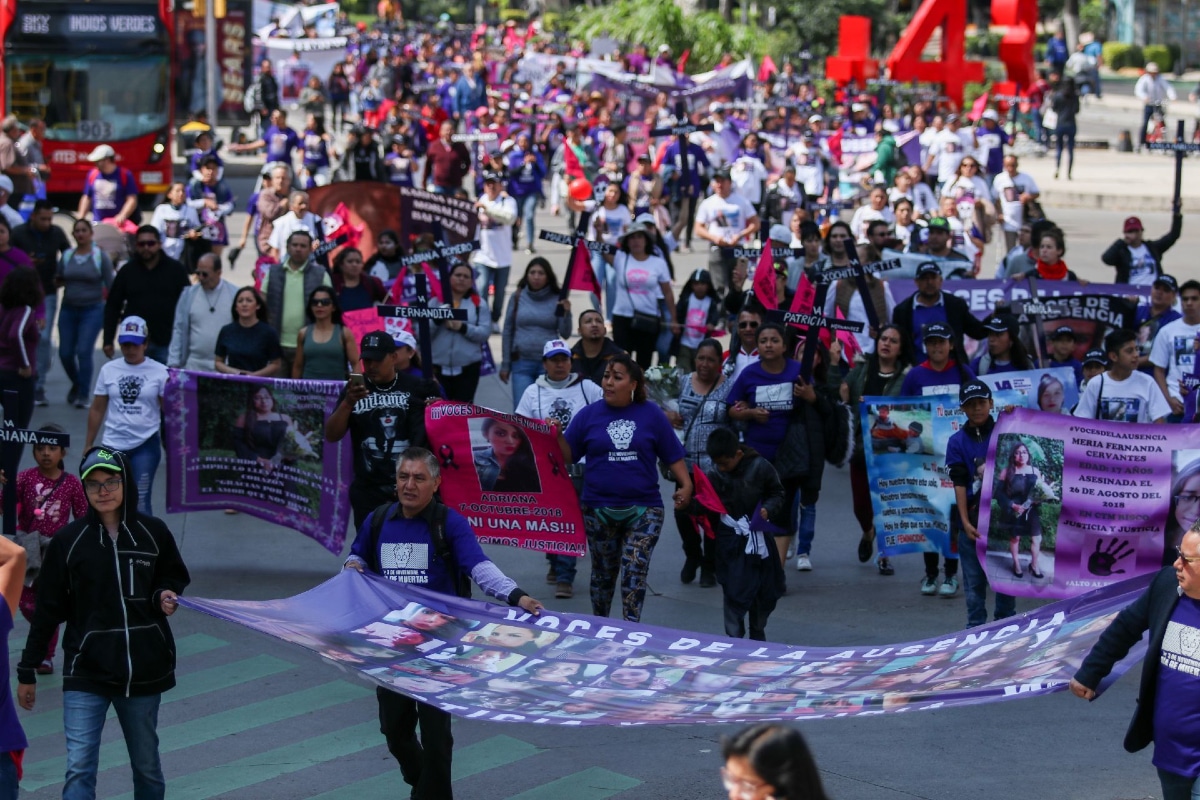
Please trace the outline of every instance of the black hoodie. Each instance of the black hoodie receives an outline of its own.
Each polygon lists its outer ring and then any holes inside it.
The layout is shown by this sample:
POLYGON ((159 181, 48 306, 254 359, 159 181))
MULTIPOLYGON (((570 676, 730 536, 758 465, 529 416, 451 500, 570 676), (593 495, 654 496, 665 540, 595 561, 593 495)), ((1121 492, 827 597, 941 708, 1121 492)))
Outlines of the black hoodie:
POLYGON ((175 645, 159 600, 164 589, 182 593, 191 580, 171 533, 161 520, 136 512, 136 489, 125 454, 117 453, 125 492, 118 537, 115 543, 92 508, 85 517, 68 524, 52 537, 38 580, 37 608, 17 671, 20 684, 36 684, 35 669, 43 660, 56 625, 66 622, 63 638, 63 689, 112 696, 142 696, 160 693, 174 687, 175 645))

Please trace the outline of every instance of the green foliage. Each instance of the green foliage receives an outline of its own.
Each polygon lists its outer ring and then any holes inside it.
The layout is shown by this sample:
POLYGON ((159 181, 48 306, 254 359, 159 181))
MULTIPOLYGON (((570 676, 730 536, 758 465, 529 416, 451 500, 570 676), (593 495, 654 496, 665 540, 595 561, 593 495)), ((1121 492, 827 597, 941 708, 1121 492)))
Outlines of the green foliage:
POLYGON ((996 32, 986 31, 981 34, 967 35, 965 44, 966 56, 974 58, 981 58, 996 57, 1002 34, 996 32))
POLYGON ((1105 64, 1110 68, 1115 70, 1127 67, 1134 67, 1139 68, 1143 67, 1146 61, 1142 48, 1138 46, 1117 42, 1105 42, 1102 47, 1102 54, 1105 64))
POLYGON ((1080 6, 1079 15, 1080 30, 1102 36, 1107 33, 1108 25, 1106 10, 1108 3, 1103 0, 1086 0, 1080 6))
POLYGON ((1159 44, 1145 46, 1142 51, 1146 63, 1151 61, 1156 62, 1163 72, 1171 71, 1174 60, 1171 52, 1168 46, 1159 44))

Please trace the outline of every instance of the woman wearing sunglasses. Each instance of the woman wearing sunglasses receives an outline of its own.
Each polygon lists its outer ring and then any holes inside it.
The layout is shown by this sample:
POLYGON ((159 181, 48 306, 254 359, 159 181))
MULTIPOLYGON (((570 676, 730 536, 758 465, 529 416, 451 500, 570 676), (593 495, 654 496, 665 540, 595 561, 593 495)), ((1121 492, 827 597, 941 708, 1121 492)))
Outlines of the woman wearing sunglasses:
POLYGON ((296 379, 329 380, 345 381, 348 367, 353 368, 359 361, 358 347, 352 331, 343 324, 342 310, 337 296, 332 288, 321 285, 311 292, 305 312, 308 323, 298 331, 296 349, 291 378, 296 379))

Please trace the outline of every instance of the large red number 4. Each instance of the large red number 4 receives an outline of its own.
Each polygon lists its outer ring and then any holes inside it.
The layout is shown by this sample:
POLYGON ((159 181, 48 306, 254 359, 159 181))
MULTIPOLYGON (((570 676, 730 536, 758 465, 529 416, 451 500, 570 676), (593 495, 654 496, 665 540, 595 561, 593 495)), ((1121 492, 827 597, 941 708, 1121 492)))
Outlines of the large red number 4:
POLYGON ((924 0, 887 60, 890 79, 898 81, 915 81, 943 84, 945 95, 961 108, 966 82, 983 82, 985 72, 983 62, 965 60, 965 38, 967 3, 962 0, 924 0), (927 61, 922 59, 922 51, 938 27, 942 29, 941 60, 927 61))
POLYGON ((878 77, 878 61, 870 57, 871 31, 871 19, 866 17, 845 15, 839 18, 839 45, 837 55, 826 58, 826 77, 842 86, 852 81, 856 82, 861 90, 865 85, 866 81, 878 77))

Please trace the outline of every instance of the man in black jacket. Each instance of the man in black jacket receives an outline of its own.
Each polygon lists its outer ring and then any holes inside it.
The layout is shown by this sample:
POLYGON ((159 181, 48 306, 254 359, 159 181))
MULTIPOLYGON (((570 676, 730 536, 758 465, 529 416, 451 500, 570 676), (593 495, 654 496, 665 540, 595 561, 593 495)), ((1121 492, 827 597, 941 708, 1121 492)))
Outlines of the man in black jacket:
POLYGON ((908 333, 914 345, 918 364, 924 359, 922 330, 932 322, 946 323, 953 330, 957 338, 957 345, 961 347, 964 334, 978 340, 986 340, 988 333, 982 322, 972 314, 966 301, 956 296, 942 291, 943 281, 941 266, 934 262, 925 262, 918 267, 916 279, 917 292, 899 303, 893 311, 893 323, 908 333))
POLYGON ((1070 683, 1071 692, 1087 701, 1096 697, 1096 689, 1114 666, 1149 630, 1149 641, 1143 665, 1137 706, 1123 744, 1127 752, 1136 752, 1155 742, 1154 763, 1158 770, 1164 800, 1189 800, 1200 783, 1194 776, 1200 768, 1200 740, 1193 723, 1197 699, 1200 695, 1200 659, 1194 644, 1200 634, 1200 532, 1194 528, 1183 537, 1174 564, 1160 571, 1143 595, 1119 613, 1098 640, 1070 683))
POLYGON ((63 797, 94 796, 102 733, 109 705, 115 708, 130 756, 135 797, 157 800, 165 797, 165 785, 158 752, 157 715, 162 693, 175 686, 175 646, 167 619, 178 607, 178 596, 191 580, 168 526, 159 519, 138 513, 134 504, 125 502, 127 486, 134 501, 136 488, 124 453, 99 446, 86 452, 79 470, 90 508, 86 516, 65 526, 50 541, 39 576, 36 610, 17 671, 19 704, 32 711, 36 700, 36 670, 46 655, 49 639, 59 624, 67 623, 63 637, 63 715, 68 751, 63 797))
POLYGON ((192 284, 187 272, 180 262, 164 253, 161 246, 161 235, 156 227, 144 225, 138 228, 135 238, 136 254, 117 273, 107 299, 104 313, 103 348, 106 357, 112 358, 114 353, 114 340, 119 321, 128 316, 140 316, 146 320, 149 331, 146 356, 165 365, 168 361, 169 349, 174 323, 174 309, 182 292, 192 284))
POLYGON ((1173 214, 1171 228, 1167 235, 1158 240, 1148 241, 1144 239, 1144 230, 1141 220, 1134 215, 1124 221, 1123 238, 1115 241, 1102 255, 1102 262, 1116 268, 1115 283, 1126 283, 1136 285, 1150 285, 1156 277, 1163 274, 1162 256, 1180 239, 1182 227, 1182 214, 1178 211, 1173 214))

